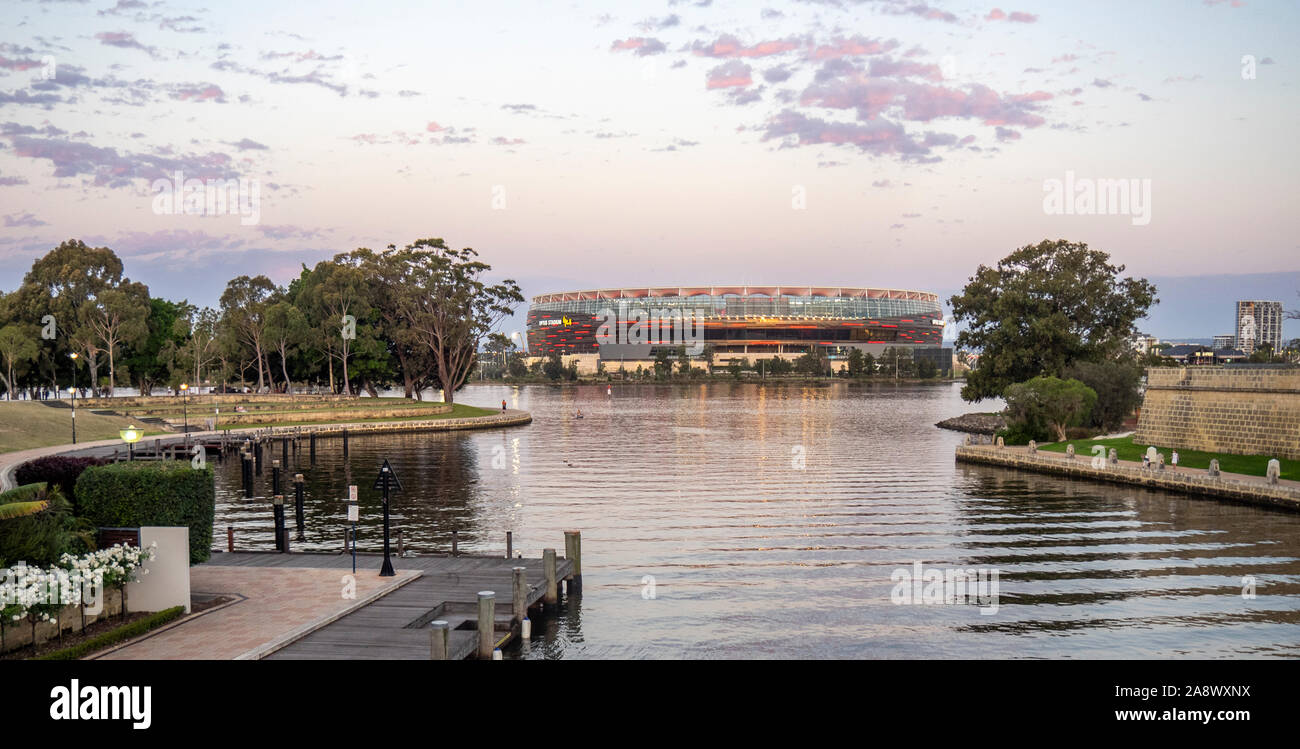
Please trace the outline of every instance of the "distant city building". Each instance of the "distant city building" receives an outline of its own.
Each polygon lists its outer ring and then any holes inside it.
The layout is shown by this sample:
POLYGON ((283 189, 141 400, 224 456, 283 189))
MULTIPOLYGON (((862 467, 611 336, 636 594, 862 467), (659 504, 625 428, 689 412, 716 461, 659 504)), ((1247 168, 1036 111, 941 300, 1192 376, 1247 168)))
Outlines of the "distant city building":
POLYGON ((1235 335, 1227 334, 1229 335, 1214 335, 1212 347, 1216 350, 1229 349, 1236 348, 1236 339, 1235 335))
POLYGON ((1137 333, 1130 340, 1133 350, 1143 355, 1149 354, 1155 346, 1159 344, 1160 340, 1156 337, 1143 333, 1137 333))
POLYGON ((1268 345, 1274 353, 1282 350, 1282 324, 1284 316, 1281 301, 1247 301, 1243 300, 1236 303, 1236 328, 1237 346, 1248 355, 1263 345, 1268 345))
POLYGON ((1212 365, 1236 362, 1245 360, 1248 356, 1243 352, 1236 349, 1214 349, 1200 344, 1179 344, 1164 350, 1162 355, 1184 365, 1212 365))

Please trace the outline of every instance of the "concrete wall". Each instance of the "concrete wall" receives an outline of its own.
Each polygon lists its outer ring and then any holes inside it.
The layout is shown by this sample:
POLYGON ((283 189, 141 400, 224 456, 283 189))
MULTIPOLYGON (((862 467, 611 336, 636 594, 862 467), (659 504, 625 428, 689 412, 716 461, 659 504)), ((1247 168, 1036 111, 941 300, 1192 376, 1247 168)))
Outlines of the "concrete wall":
POLYGON ((1147 369, 1148 382, 1135 440, 1142 443, 1219 453, 1243 454, 1300 459, 1300 368, 1170 367, 1147 369))
POLYGON ((160 611, 176 606, 183 606, 186 613, 191 611, 190 582, 189 528, 184 527, 159 527, 141 526, 140 531, 140 543, 142 548, 147 548, 152 544, 157 543, 154 559, 144 563, 142 570, 136 574, 139 582, 129 582, 127 586, 128 606, 131 611, 160 611))

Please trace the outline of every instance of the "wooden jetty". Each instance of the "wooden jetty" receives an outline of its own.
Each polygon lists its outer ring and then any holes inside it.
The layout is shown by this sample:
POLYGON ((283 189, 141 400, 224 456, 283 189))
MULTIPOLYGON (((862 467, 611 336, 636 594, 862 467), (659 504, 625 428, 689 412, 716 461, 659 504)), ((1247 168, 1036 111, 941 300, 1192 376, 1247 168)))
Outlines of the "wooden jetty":
MULTIPOLYGON (((492 651, 521 636, 524 616, 531 621, 556 610, 563 595, 580 596, 581 568, 579 557, 557 557, 554 549, 547 549, 540 560, 480 555, 439 555, 393 558, 395 569, 420 571, 420 577, 370 603, 289 642, 276 643, 255 657, 268 659, 361 660, 492 658, 492 651), (483 591, 495 593, 484 614, 483 591), (491 620, 490 628, 481 624, 491 620)), ((337 569, 344 575, 352 570, 351 554, 252 552, 214 552, 208 565, 284 568, 287 575, 295 568, 337 569)), ((357 568, 378 569, 383 555, 357 553, 357 568)), ((576 531, 565 534, 568 548, 575 549, 576 531)))

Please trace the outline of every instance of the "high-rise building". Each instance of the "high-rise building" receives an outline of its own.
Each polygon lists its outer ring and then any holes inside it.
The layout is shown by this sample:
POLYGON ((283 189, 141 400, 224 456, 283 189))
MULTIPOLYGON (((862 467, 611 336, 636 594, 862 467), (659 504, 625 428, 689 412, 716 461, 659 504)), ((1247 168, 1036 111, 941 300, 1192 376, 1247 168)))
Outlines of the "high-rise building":
POLYGON ((1236 317, 1237 347, 1249 355, 1262 345, 1269 345, 1272 351, 1277 352, 1282 349, 1282 324, 1284 316, 1281 301, 1254 301, 1238 301, 1236 305, 1236 317))
POLYGON ((1226 334, 1228 335, 1214 335, 1212 348, 1217 351, 1227 349, 1232 349, 1236 348, 1236 335, 1226 334))

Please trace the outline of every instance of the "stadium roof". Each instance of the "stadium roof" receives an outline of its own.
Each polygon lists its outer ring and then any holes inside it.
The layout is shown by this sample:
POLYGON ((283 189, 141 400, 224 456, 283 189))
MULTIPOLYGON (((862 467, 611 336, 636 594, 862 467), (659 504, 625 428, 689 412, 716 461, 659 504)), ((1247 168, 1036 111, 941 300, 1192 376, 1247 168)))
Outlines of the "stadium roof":
POLYGON ((749 297, 756 296, 776 297, 781 296, 870 298, 918 300, 936 302, 940 299, 936 294, 912 290, 886 289, 859 287, 771 286, 741 285, 733 286, 714 285, 708 286, 650 287, 616 288, 552 293, 534 296, 531 303, 537 304, 554 302, 611 299, 635 299, 660 297, 721 296, 733 295, 749 297))

